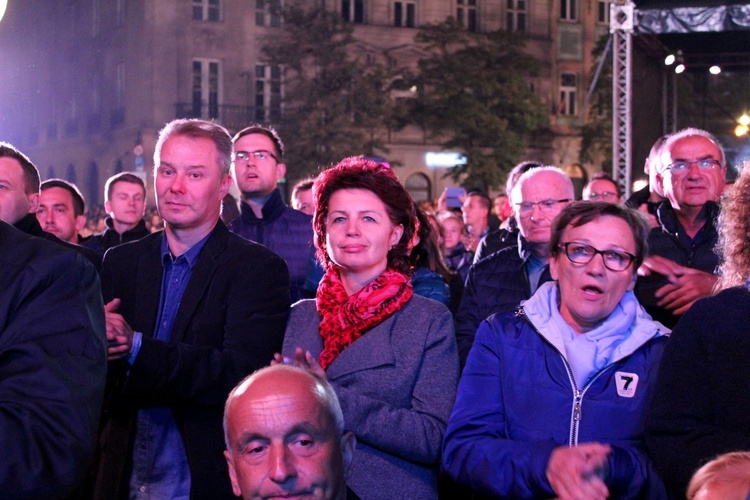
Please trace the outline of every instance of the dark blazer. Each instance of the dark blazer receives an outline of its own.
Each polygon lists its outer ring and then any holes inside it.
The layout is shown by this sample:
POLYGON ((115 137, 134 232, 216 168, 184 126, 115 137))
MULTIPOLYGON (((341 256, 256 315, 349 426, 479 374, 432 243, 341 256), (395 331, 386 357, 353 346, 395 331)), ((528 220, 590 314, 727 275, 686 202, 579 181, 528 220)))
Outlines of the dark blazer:
POLYGON ((104 315, 98 276, 92 265, 81 256, 61 245, 30 236, 0 221, 0 370, 0 498, 64 498, 72 495, 81 483, 94 455, 106 370, 106 350, 104 315))
POLYGON ((181 301, 169 342, 153 339, 158 312, 163 269, 160 255, 162 232, 155 233, 140 240, 112 248, 106 254, 102 273, 103 295, 106 303, 117 297, 122 301, 119 311, 134 330, 143 333, 142 344, 133 365, 129 367, 122 361, 110 364, 108 396, 102 439, 102 453, 95 497, 112 499, 127 497, 136 410, 148 406, 170 407, 182 437, 190 468, 192 498, 233 498, 223 451, 224 445, 222 425, 223 405, 230 390, 247 375, 269 363, 274 353, 280 351, 290 303, 288 270, 283 260, 266 248, 230 233, 219 220, 199 256, 181 301))

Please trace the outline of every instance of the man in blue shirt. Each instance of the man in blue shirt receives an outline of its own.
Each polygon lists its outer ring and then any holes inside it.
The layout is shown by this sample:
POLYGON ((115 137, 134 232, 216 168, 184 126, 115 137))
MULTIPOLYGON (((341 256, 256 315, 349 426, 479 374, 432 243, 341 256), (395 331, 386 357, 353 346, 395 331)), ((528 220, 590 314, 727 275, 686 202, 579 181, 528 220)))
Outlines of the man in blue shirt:
POLYGON ((102 273, 110 364, 102 453, 94 496, 104 498, 233 498, 223 457, 222 405, 230 390, 249 373, 269 363, 274 352, 280 349, 290 303, 288 270, 282 259, 267 249, 230 233, 220 219, 220 204, 232 182, 229 174, 232 146, 228 131, 214 123, 198 120, 174 120, 162 130, 154 152, 154 182, 158 210, 165 222, 165 231, 113 248, 106 255, 102 273))

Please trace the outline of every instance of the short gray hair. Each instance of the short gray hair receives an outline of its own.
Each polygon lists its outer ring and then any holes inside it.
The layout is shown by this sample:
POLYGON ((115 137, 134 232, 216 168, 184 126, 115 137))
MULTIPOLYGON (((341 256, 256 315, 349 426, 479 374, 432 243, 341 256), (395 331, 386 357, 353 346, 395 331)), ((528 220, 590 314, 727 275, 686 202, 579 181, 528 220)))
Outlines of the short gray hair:
POLYGON ((561 181, 565 184, 565 188, 568 192, 567 197, 572 201, 575 196, 575 192, 573 184, 569 176, 561 169, 555 166, 539 166, 531 169, 522 174, 518 179, 513 188, 511 194, 511 203, 513 204, 521 202, 521 190, 524 184, 530 180, 530 178, 542 172, 548 171, 560 176, 561 181))
POLYGON ((230 171, 232 156, 232 141, 229 132, 222 126, 216 123, 209 121, 197 119, 176 119, 166 124, 161 130, 155 147, 154 156, 154 169, 159 168, 161 151, 165 141, 172 136, 182 135, 194 138, 203 138, 211 140, 215 144, 218 153, 217 162, 221 172, 222 176, 228 175, 230 171))

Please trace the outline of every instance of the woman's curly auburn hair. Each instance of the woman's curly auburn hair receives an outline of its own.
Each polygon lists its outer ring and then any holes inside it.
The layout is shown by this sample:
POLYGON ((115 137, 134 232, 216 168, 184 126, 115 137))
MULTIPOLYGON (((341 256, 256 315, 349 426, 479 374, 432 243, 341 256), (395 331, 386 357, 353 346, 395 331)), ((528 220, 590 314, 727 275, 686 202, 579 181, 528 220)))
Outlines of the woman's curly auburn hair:
POLYGON ((333 193, 343 189, 364 189, 372 192, 384 203, 393 226, 403 226, 403 234, 398 243, 389 250, 387 258, 389 268, 408 275, 412 272, 409 255, 412 247, 412 239, 416 229, 416 215, 413 201, 410 195, 390 168, 374 161, 358 157, 350 157, 344 159, 336 165, 320 173, 313 186, 313 196, 316 208, 313 220, 314 236, 318 259, 326 269, 333 265, 326 248, 326 220, 328 213, 328 204, 333 193))
POLYGON ((719 279, 715 287, 715 291, 720 291, 730 287, 742 285, 750 275, 750 162, 746 162, 737 180, 728 190, 721 204, 721 210, 718 221, 719 242, 716 249, 722 259, 719 269, 719 279))

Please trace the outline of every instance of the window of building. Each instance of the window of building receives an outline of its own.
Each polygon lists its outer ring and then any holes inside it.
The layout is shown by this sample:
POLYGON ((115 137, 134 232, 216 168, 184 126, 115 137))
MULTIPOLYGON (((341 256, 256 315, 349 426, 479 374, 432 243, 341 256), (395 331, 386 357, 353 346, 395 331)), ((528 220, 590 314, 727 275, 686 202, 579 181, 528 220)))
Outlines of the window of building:
POLYGON ((255 22, 256 26, 279 27, 281 26, 282 9, 282 4, 281 0, 256 0, 256 13, 255 22))
POLYGON ((194 60, 192 64, 192 116, 203 118, 219 118, 219 113, 220 71, 220 62, 215 60, 194 60))
POLYGON ((416 24, 416 6, 415 2, 404 2, 398 1, 394 3, 394 26, 399 27, 406 27, 413 28, 416 24))
POLYGON ((415 202, 428 201, 432 199, 431 192, 431 183, 429 177, 422 173, 415 173, 406 178, 405 187, 415 202))
POLYGON ((560 0, 560 19, 569 21, 573 21, 577 20, 577 0, 560 0))
POLYGON ((572 73, 563 73, 561 76, 560 92, 559 115, 574 116, 577 114, 577 75, 572 73))
POLYGON ((610 7, 613 0, 597 0, 597 22, 603 24, 610 24, 610 7))
POLYGON ((192 19, 199 21, 221 21, 221 0, 192 0, 192 19))
POLYGON ((527 32, 527 0, 507 0, 506 22, 507 26, 506 27, 507 31, 518 32, 527 32))
POLYGON ((277 65, 264 65, 258 64, 255 68, 255 120, 259 122, 277 122, 281 116, 281 101, 282 87, 281 76, 282 74, 281 67, 277 65))
POLYGON ((457 6, 456 17, 459 23, 461 23, 468 31, 475 32, 479 31, 477 4, 477 0, 456 0, 457 6))
POLYGON ((364 18, 365 4, 364 0, 341 0, 341 10, 342 16, 345 21, 356 23, 364 23, 364 18))

